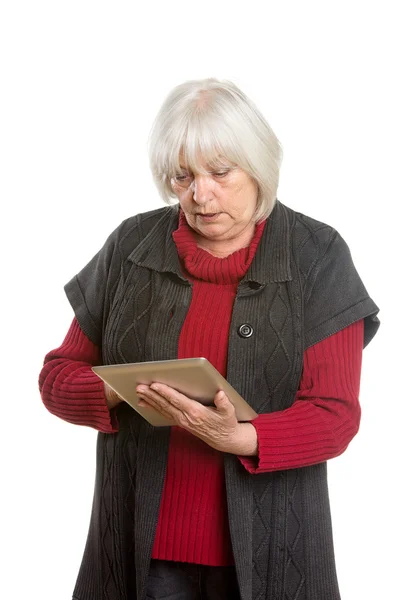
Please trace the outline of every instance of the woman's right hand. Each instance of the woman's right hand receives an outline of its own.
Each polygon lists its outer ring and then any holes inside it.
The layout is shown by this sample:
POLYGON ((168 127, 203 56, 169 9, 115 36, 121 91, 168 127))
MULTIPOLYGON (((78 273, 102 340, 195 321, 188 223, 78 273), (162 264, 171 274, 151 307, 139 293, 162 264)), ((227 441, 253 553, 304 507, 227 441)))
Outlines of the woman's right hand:
POLYGON ((104 384, 105 396, 107 405, 110 410, 114 408, 124 400, 121 397, 116 394, 117 393, 105 383, 104 384))

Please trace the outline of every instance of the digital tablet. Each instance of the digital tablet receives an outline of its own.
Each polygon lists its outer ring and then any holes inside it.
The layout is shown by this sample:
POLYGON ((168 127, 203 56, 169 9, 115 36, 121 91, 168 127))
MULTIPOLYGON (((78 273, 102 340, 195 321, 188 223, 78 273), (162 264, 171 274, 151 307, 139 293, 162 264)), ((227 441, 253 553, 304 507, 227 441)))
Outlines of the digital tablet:
POLYGON ((238 421, 251 421, 258 415, 250 406, 215 368, 205 357, 195 358, 99 366, 91 368, 95 373, 127 403, 152 425, 157 426, 171 426, 172 423, 153 408, 142 408, 138 406, 136 386, 140 384, 162 383, 168 385, 189 397, 205 405, 213 405, 214 396, 219 390, 223 390, 233 404, 235 408, 238 421))

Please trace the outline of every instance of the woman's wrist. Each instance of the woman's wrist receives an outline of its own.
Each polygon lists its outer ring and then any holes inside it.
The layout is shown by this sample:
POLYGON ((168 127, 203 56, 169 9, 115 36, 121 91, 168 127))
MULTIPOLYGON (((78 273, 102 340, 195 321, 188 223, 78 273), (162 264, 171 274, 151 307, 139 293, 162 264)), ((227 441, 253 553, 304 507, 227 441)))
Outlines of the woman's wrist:
POLYGON ((236 434, 234 440, 232 453, 241 456, 258 456, 258 439, 255 427, 250 422, 245 422, 243 423, 238 423, 236 434))

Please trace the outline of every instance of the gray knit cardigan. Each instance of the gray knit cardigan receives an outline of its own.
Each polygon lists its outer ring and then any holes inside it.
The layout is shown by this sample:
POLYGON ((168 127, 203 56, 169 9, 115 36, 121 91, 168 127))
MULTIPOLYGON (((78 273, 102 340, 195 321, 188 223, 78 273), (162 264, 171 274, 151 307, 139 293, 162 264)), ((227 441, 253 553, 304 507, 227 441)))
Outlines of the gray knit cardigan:
MULTIPOLYGON (((333 228, 296 212, 278 202, 267 222, 253 262, 238 288, 233 310, 229 338, 227 379, 259 414, 286 409, 292 404, 299 384, 304 350, 358 320, 365 318, 365 346, 378 329, 377 307, 368 294, 353 264, 347 245, 333 228), (238 336, 238 328, 245 323, 253 327, 253 336, 246 338, 238 336)), ((191 301, 192 284, 183 276, 172 233, 178 226, 178 207, 166 207, 127 219, 110 236, 98 254, 64 287, 83 332, 101 348, 104 364, 173 359, 177 357, 179 335, 191 301)), ((236 569, 242 600, 339 600, 335 566, 325 464, 255 475, 248 474, 235 455, 224 454, 229 523, 236 569)), ((146 584, 167 462, 170 428, 153 428, 124 402, 117 408, 119 432, 115 434, 98 433, 96 482, 89 534, 73 597, 77 600, 144 600, 146 584)))

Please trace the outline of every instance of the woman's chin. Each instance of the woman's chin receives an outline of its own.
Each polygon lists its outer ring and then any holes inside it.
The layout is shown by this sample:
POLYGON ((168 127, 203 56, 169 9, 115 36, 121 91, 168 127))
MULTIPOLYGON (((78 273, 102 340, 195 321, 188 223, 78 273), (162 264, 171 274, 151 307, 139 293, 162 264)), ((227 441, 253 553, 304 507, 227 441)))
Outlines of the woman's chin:
POLYGON ((211 218, 201 218, 197 217, 194 223, 193 228, 202 236, 209 238, 220 238, 226 235, 229 229, 224 219, 222 214, 219 213, 218 216, 211 218))

